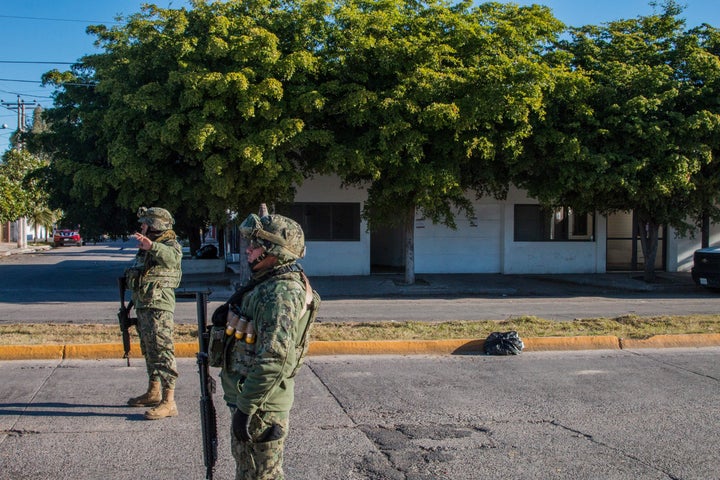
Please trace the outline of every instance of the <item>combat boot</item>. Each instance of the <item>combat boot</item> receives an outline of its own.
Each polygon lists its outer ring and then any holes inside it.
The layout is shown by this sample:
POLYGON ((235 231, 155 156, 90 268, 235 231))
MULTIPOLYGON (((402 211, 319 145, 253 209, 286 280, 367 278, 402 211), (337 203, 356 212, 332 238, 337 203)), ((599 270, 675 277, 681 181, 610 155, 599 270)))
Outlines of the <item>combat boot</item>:
POLYGON ((138 406, 154 406, 160 403, 162 399, 161 396, 160 381, 149 381, 148 389, 146 393, 137 397, 130 398, 127 402, 129 406, 137 407, 138 406))
POLYGON ((178 415, 178 412, 176 404, 174 400, 174 389, 164 388, 162 394, 162 401, 155 407, 145 412, 144 417, 149 420, 154 420, 169 417, 173 417, 178 415))

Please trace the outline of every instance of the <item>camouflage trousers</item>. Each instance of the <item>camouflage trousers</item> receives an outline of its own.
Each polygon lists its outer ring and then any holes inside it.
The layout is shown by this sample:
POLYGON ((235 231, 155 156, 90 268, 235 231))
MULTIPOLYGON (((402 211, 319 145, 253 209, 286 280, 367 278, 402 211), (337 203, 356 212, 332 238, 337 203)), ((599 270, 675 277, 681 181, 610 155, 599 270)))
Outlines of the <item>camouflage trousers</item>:
POLYGON ((145 358, 148 376, 151 381, 159 381, 163 388, 174 389, 178 374, 174 352, 173 334, 174 326, 174 317, 172 312, 154 309, 139 309, 137 313, 137 329, 140 340, 141 350, 145 358))
MULTIPOLYGON (((284 475, 282 465, 285 439, 287 435, 289 426, 289 412, 256 412, 251 418, 249 431, 253 442, 242 442, 231 432, 231 448, 236 464, 236 471, 235 480, 284 480, 284 475), (279 438, 268 441, 264 438, 273 434, 279 438)), ((231 415, 235 412, 235 408, 231 406, 231 415)))

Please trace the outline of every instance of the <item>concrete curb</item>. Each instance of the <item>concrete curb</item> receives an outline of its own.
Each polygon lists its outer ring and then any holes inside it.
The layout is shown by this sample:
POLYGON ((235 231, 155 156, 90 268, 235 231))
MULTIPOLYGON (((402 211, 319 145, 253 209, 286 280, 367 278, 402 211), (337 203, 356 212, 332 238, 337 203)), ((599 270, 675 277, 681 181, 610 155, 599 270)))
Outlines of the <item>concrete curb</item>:
MULTIPOLYGON (((659 335, 644 339, 626 339, 613 336, 539 337, 523 338, 525 352, 553 351, 605 350, 657 348, 700 347, 720 346, 720 334, 683 334, 679 335, 659 335)), ((335 355, 378 355, 382 354, 405 355, 433 354, 438 355, 463 354, 483 354, 484 339, 377 341, 316 341, 311 343, 309 351, 310 356, 335 355)), ((76 359, 87 360, 121 358, 123 349, 121 343, 99 344, 33 345, 14 345, 0 346, 0 360, 76 359)), ((175 353, 177 357, 194 357, 199 349, 197 343, 175 343, 175 353)), ((139 343, 132 343, 131 348, 131 360, 141 360, 139 343)))
POLYGON ((8 256, 17 254, 32 253, 39 251, 44 251, 52 249, 49 245, 38 245, 36 246, 30 246, 23 248, 16 248, 9 250, 7 250, 0 252, 0 256, 8 256))

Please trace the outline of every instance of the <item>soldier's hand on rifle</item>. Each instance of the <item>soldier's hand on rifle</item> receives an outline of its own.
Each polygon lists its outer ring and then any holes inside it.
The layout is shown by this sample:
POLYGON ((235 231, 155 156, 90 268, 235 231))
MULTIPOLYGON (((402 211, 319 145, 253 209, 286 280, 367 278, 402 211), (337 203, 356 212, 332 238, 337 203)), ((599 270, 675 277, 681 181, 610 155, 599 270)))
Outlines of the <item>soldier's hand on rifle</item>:
POLYGON ((151 248, 152 242, 149 238, 142 234, 142 233, 137 232, 133 234, 134 238, 139 242, 138 247, 143 250, 148 250, 151 248))
POLYGON ((240 440, 244 442, 250 442, 251 440, 249 429, 250 416, 244 413, 238 408, 233 415, 232 422, 232 429, 235 436, 240 440))

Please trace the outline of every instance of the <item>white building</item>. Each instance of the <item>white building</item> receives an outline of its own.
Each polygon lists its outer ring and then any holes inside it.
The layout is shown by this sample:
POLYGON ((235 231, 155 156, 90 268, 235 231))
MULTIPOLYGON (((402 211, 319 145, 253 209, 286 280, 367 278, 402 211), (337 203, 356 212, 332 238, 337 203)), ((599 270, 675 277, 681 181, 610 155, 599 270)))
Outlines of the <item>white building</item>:
MULTIPOLYGON (((528 197, 521 191, 512 188, 506 200, 500 201, 490 198, 476 200, 470 195, 475 208, 475 217, 469 220, 462 214, 456 216, 457 229, 453 230, 420 217, 415 217, 415 273, 496 273, 509 274, 598 273, 614 270, 642 269, 643 261, 639 240, 633 245, 631 214, 620 213, 607 217, 599 215, 579 215, 566 208, 552 212, 542 211, 537 201, 528 197)), ((387 271, 402 271, 404 262, 402 229, 386 229, 368 233, 366 223, 360 216, 366 196, 365 190, 357 188, 341 188, 339 177, 323 176, 307 180, 298 190, 290 216, 302 224, 306 232, 307 254, 302 263, 308 274, 318 276, 341 275, 365 275, 387 271)), ((677 238, 673 229, 663 229, 659 246, 656 268, 668 271, 688 271, 692 266, 692 254, 700 245, 699 235, 694 239, 677 238)), ((720 227, 712 226, 711 244, 720 244, 720 227)))

